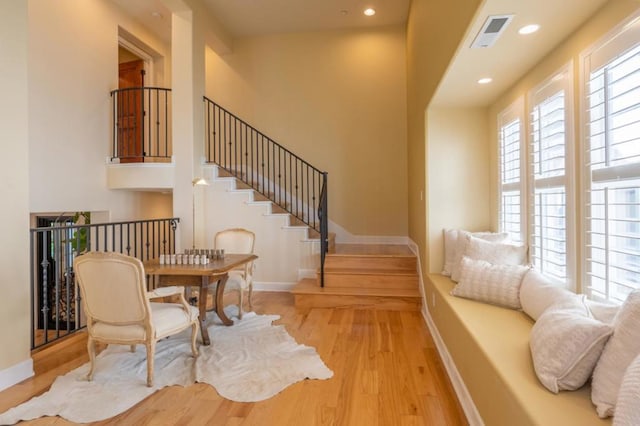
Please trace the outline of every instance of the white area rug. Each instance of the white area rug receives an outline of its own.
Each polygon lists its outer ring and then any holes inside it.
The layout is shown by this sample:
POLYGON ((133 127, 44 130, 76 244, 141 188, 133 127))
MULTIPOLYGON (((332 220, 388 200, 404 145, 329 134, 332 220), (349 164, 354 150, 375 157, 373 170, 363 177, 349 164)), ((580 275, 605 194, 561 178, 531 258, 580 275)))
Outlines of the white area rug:
MULTIPOLYGON (((199 347, 200 355, 196 360, 191 355, 189 340, 190 330, 159 342, 156 346, 154 388, 146 387, 146 360, 144 347, 139 345, 135 353, 131 353, 128 346, 111 345, 97 357, 93 382, 87 382, 88 363, 56 379, 48 392, 0 414, 0 424, 14 424, 21 420, 29 420, 44 416, 60 416, 71 421, 81 423, 104 420, 122 413, 156 391, 166 386, 177 385, 185 386, 198 382, 211 384, 226 399, 243 402, 254 402, 270 398, 288 386, 304 379, 327 379, 333 376, 333 372, 327 368, 313 347, 297 344, 282 326, 275 326, 271 323, 280 317, 276 315, 258 315, 254 313, 245 313, 241 321, 233 318, 235 324, 230 327, 221 326, 216 314, 209 313, 208 328, 212 345, 199 347)), ((230 318, 236 314, 238 308, 230 307, 225 311, 230 318)))

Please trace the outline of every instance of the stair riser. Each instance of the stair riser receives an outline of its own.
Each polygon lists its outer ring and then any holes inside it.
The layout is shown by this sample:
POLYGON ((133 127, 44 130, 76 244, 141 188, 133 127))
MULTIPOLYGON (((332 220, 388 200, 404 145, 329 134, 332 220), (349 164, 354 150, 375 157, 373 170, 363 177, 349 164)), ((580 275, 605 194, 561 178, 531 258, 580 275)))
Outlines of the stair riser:
POLYGON ((303 311, 314 308, 356 308, 400 311, 420 311, 421 307, 421 299, 416 297, 392 297, 370 296, 327 295, 295 295, 295 304, 296 308, 303 311))
MULTIPOLYGON (((376 288, 399 289, 417 289, 419 285, 418 276, 414 275, 409 276, 405 275, 386 275, 364 274, 333 274, 325 272, 325 287, 340 288, 366 288, 371 289, 376 288)), ((318 276, 318 285, 320 285, 320 279, 318 276)))
POLYGON ((405 272, 415 272, 417 269, 416 257, 394 257, 382 256, 378 257, 372 256, 342 256, 329 254, 325 261, 325 271, 333 268, 348 269, 346 268, 358 269, 381 270, 395 270, 405 272))

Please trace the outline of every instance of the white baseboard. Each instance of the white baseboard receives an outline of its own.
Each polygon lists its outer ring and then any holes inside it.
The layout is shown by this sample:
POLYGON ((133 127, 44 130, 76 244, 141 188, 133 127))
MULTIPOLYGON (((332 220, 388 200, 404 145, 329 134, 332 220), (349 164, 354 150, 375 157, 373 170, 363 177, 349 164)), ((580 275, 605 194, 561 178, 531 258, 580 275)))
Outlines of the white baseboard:
POLYGON ((454 362, 449 353, 444 342, 441 337, 427 310, 423 308, 422 314, 434 340, 439 353, 457 396, 469 423, 472 426, 484 426, 484 423, 456 367, 454 362))
POLYGON ((468 421, 471 426, 482 426, 484 423, 456 367, 454 362, 449 353, 429 313, 426 292, 424 285, 419 249, 419 247, 413 240, 409 239, 408 244, 411 251, 416 255, 418 270, 420 289, 422 297, 422 308, 421 312, 426 324, 429 329, 449 377, 468 421))
POLYGON ((33 360, 30 358, 4 370, 0 371, 0 391, 12 386, 30 377, 34 376, 33 364, 33 360))

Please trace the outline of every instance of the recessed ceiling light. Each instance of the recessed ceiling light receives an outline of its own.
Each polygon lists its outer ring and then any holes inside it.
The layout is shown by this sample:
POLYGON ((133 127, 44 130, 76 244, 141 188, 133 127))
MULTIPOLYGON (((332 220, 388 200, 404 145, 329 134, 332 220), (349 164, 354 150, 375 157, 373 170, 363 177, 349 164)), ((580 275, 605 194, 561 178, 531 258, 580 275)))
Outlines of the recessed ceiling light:
POLYGON ((479 85, 480 84, 487 84, 492 82, 492 78, 486 77, 484 78, 482 78, 477 81, 479 85))
POLYGON ((371 8, 366 8, 363 13, 367 16, 372 16, 376 14, 376 13, 375 9, 371 8))
POLYGON ((340 11, 341 15, 346 15, 350 12, 347 11, 349 10, 343 9, 341 10, 340 11))
POLYGON ((539 30, 540 26, 541 25, 535 24, 532 24, 524 26, 518 30, 519 34, 525 35, 527 34, 531 34, 539 30))

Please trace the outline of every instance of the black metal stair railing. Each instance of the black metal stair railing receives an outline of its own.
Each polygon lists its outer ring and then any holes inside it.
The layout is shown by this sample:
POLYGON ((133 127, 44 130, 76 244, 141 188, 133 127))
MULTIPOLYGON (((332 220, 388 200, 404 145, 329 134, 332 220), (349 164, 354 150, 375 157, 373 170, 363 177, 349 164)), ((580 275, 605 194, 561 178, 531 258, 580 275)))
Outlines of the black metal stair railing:
POLYGON ((111 159, 118 159, 121 163, 144 162, 150 160, 168 161, 171 157, 171 89, 155 87, 132 87, 111 91, 112 105, 112 123, 113 127, 111 159))
POLYGON ((95 224, 73 224, 72 219, 63 215, 48 221, 49 225, 31 229, 30 267, 31 273, 31 315, 32 319, 31 348, 35 349, 51 343, 84 328, 80 295, 75 284, 75 275, 73 269, 74 257, 88 251, 106 251, 123 253, 137 258, 143 261, 158 257, 160 253, 169 254, 175 253, 176 241, 176 230, 180 218, 169 218, 95 224))
POLYGON ((327 173, 320 170, 282 146, 235 115, 205 96, 205 153, 207 162, 215 164, 259 193, 309 227, 319 234, 321 247, 321 286, 324 282, 324 262, 328 247, 328 202, 327 173))

